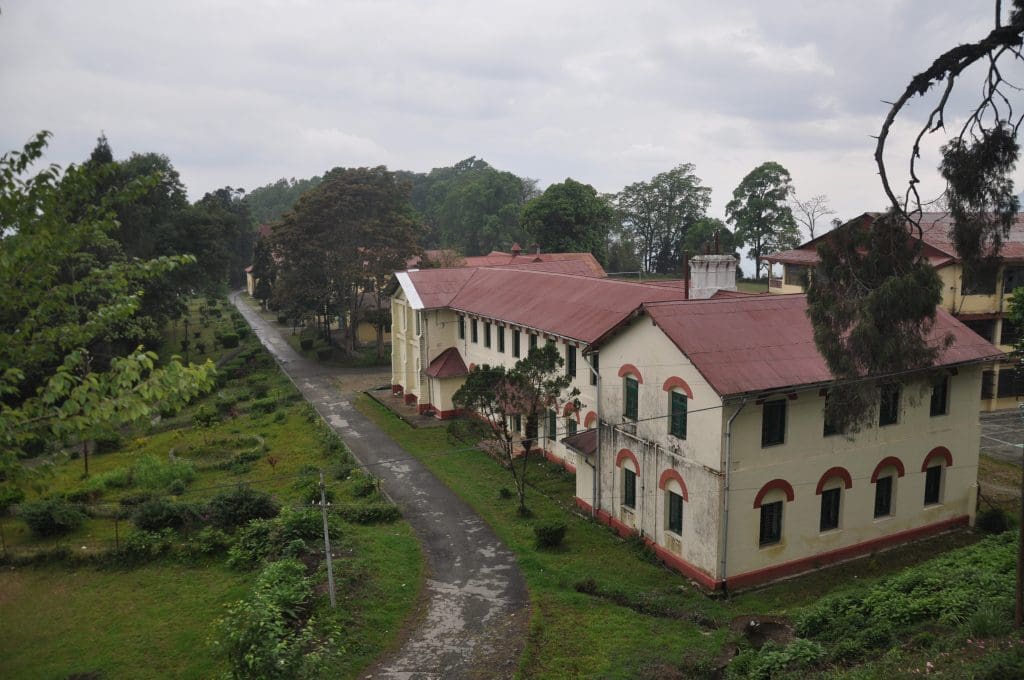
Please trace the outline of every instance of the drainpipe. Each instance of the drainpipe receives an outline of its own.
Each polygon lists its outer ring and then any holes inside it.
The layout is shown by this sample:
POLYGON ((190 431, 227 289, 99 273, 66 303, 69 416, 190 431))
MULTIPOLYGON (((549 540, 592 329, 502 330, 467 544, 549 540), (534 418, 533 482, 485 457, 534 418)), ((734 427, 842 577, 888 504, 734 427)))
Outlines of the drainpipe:
POLYGON ((600 499, 601 487, 600 483, 601 465, 601 426, 602 422, 601 413, 601 377, 599 371, 596 370, 586 355, 581 352, 581 357, 596 380, 597 441, 592 489, 592 517, 596 517, 597 510, 600 506, 600 499))
POLYGON ((746 403, 745 397, 735 411, 728 419, 724 434, 724 465, 722 501, 722 542, 720 564, 720 571, 722 582, 723 593, 727 594, 727 560, 729 513, 730 472, 731 462, 731 430, 733 422, 743 409, 746 403))

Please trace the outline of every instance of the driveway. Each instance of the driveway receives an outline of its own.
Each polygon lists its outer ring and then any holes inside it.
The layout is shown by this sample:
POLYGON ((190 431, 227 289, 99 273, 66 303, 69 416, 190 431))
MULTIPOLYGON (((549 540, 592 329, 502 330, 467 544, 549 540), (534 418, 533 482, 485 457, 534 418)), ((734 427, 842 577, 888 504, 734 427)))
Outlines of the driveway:
POLYGON ((326 368, 301 356, 288 344, 274 324, 265 320, 235 293, 230 297, 257 335, 304 396, 342 438, 360 463, 381 479, 385 491, 401 509, 421 543, 428 568, 423 611, 397 650, 387 655, 365 674, 366 678, 424 680, 438 678, 505 678, 513 676, 524 646, 529 614, 527 590, 514 556, 470 507, 351 405, 353 396, 370 382, 387 383, 390 376, 380 371, 326 368))
POLYGON ((980 413, 981 425, 981 438, 980 449, 982 454, 1000 460, 1008 462, 1020 463, 1022 459, 1022 444, 1024 444, 1024 424, 1017 409, 980 413))

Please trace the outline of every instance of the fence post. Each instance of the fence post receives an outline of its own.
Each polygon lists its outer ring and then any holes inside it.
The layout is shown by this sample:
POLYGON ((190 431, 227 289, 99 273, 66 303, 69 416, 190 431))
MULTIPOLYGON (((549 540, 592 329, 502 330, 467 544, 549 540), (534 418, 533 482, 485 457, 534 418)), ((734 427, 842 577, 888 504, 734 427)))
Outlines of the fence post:
POLYGON ((322 512, 326 559, 327 565, 330 602, 332 609, 336 608, 336 598, 332 559, 329 534, 329 529, 327 513, 327 505, 325 494, 324 472, 320 469, 320 477, 319 486, 321 498, 320 504, 322 512))

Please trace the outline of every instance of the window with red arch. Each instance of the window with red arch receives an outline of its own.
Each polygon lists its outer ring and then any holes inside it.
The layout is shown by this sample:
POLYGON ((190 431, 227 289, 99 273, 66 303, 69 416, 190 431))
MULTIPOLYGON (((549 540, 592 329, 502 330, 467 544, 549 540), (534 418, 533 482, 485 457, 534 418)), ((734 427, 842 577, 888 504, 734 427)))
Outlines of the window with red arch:
POLYGON ((631 509, 635 509, 636 505, 636 480, 637 474, 640 470, 639 464, 635 455, 626 448, 620 450, 616 457, 615 463, 617 468, 621 468, 621 489, 622 505, 627 508, 631 509), (632 462, 633 470, 622 464, 627 460, 632 462))
POLYGON ((775 501, 764 502, 765 497, 770 493, 777 490, 783 492, 786 503, 794 500, 795 496, 792 485, 783 479, 773 479, 761 487, 754 499, 754 508, 760 510, 759 533, 759 547, 768 547, 780 543, 782 539, 783 525, 783 501, 779 500, 775 501))
POLYGON ((946 447, 940 446, 931 450, 924 458, 921 469, 925 476, 924 506, 941 504, 943 500, 943 488, 946 475, 944 471, 953 464, 952 454, 946 447))
POLYGON ((891 517, 895 514, 894 496, 897 478, 904 476, 905 470, 902 461, 898 458, 890 456, 881 460, 876 466, 870 479, 871 483, 875 485, 874 514, 874 519, 885 519, 891 517), (889 472, 891 470, 896 473, 889 472))

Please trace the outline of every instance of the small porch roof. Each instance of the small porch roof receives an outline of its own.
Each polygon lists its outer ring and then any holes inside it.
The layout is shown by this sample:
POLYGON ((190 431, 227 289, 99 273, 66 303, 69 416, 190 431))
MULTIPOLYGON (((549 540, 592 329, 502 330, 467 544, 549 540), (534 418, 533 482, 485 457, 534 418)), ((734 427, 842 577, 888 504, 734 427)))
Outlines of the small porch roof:
POLYGON ((468 375, 469 371, 457 348, 453 346, 446 349, 431 361, 426 371, 427 375, 434 378, 441 378, 458 377, 468 375))

